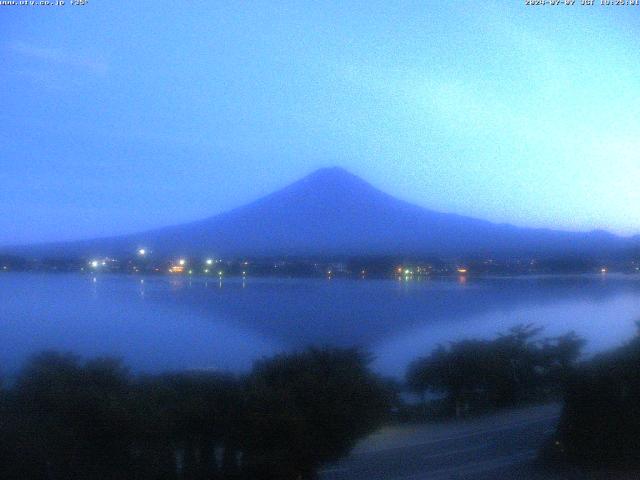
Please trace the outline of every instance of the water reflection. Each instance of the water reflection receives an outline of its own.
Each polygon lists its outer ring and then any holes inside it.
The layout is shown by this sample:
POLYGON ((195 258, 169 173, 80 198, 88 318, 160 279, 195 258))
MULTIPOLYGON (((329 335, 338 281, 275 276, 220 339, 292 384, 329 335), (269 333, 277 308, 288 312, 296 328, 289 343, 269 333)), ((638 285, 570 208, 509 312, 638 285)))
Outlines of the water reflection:
POLYGON ((121 356, 136 369, 150 371, 187 368, 215 368, 241 370, 248 368, 253 359, 279 351, 318 345, 360 346, 370 349, 377 357, 375 367, 386 374, 401 374, 407 362, 439 343, 471 336, 492 336, 518 323, 531 322, 545 326, 549 335, 573 329, 589 340, 588 351, 608 348, 631 336, 636 318, 640 316, 640 278, 599 275, 591 277, 537 277, 476 279, 465 275, 446 280, 399 280, 286 279, 232 278, 166 277, 55 275, 10 273, 0 277, 0 345, 0 368, 4 371, 17 368, 26 355, 44 348, 72 350, 85 355, 113 354, 121 356))

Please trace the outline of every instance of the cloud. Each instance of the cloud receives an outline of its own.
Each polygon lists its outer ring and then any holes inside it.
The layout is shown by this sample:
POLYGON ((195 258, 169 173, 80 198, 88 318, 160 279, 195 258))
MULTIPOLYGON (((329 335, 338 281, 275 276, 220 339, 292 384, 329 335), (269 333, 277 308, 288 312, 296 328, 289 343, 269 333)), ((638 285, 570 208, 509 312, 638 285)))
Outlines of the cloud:
POLYGON ((51 64, 73 67, 97 75, 104 75, 108 69, 108 65, 103 60, 75 54, 70 53, 61 48, 46 47, 33 45, 23 42, 15 42, 9 46, 11 51, 22 56, 51 64))

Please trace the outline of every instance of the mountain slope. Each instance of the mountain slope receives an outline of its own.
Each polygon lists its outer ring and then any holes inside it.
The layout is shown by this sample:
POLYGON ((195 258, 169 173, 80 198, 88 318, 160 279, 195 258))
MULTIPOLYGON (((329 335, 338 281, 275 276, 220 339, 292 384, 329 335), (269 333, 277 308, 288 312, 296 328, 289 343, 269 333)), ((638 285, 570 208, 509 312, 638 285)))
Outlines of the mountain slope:
POLYGON ((602 231, 586 232, 565 232, 541 229, 527 229, 428 210, 397 199, 376 189, 365 181, 338 167, 319 170, 281 190, 240 208, 196 222, 125 236, 84 241, 44 245, 30 251, 84 255, 114 255, 133 252, 142 245, 161 255, 246 255, 383 254, 484 255, 578 253, 583 254, 613 253, 637 243, 602 231))

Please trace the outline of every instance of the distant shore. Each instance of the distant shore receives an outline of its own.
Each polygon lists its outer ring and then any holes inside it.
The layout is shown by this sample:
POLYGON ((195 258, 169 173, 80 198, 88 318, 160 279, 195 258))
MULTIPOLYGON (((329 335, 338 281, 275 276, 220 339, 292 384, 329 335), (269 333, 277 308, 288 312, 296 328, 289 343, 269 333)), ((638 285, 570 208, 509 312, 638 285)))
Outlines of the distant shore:
POLYGON ((18 256, 0 255, 0 273, 9 271, 101 273, 136 274, 184 276, 197 276, 220 279, 227 277, 262 277, 386 279, 413 280, 448 277, 463 281, 472 277, 502 277, 593 274, 603 276, 614 274, 640 275, 640 259, 601 259, 566 257, 548 258, 522 257, 495 259, 490 257, 444 258, 408 256, 361 256, 293 257, 227 258, 182 256, 157 258, 143 249, 140 250, 145 253, 127 257, 99 256, 88 258, 29 258, 18 256))

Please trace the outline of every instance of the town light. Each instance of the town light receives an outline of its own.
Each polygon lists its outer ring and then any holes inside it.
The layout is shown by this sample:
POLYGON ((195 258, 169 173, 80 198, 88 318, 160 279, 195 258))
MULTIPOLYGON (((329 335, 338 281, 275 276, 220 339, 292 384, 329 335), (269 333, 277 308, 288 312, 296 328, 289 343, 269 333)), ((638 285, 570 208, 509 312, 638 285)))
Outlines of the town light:
POLYGON ((183 266, 173 265, 169 268, 169 272, 172 273, 182 273, 184 272, 184 268, 183 266))
POLYGON ((213 260, 209 258, 210 259, 206 259, 205 263, 208 265, 212 265, 213 261, 213 260))
POLYGON ((141 256, 145 256, 146 254, 147 253, 145 248, 141 248, 138 250, 138 254, 141 256))
POLYGON ((100 263, 96 260, 92 260, 94 261, 91 261, 91 265, 93 268, 97 268, 99 264, 100 263))
POLYGON ((184 259, 179 259, 179 264, 180 266, 184 266, 186 262, 186 260, 184 259))

